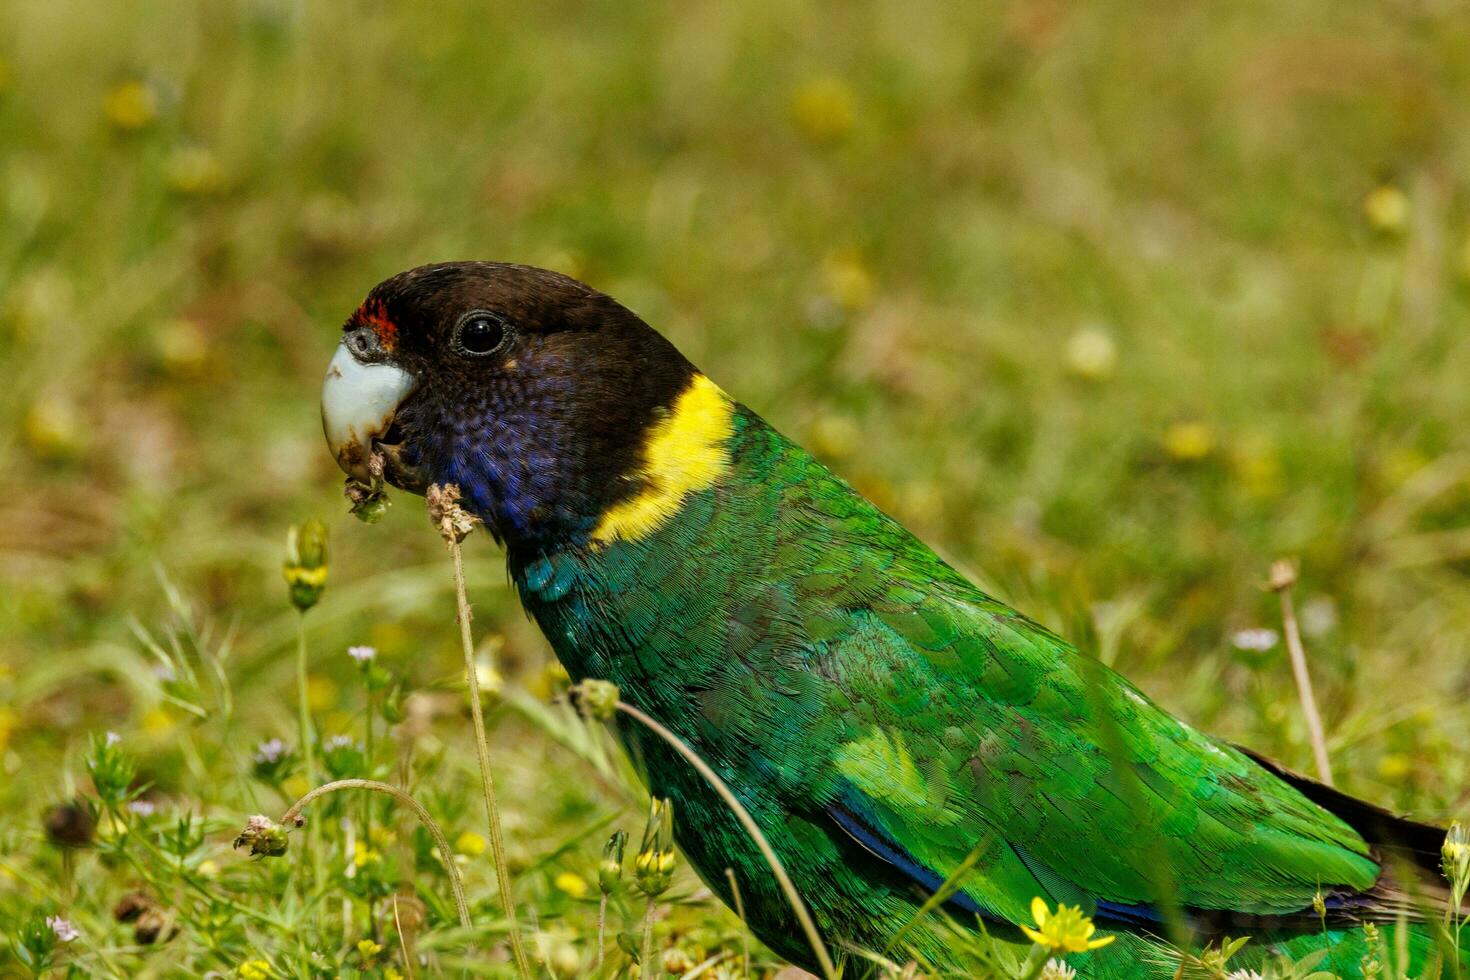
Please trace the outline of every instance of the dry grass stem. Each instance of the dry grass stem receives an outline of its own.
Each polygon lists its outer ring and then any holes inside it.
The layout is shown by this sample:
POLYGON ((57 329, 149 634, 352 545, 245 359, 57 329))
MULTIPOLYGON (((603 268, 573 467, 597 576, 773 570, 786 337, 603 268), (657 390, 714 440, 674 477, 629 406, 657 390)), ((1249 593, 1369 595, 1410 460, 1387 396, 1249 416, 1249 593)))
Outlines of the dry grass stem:
POLYGON ((506 856, 497 797, 490 765, 471 626, 471 613, 466 592, 461 543, 474 527, 475 519, 458 504, 459 492, 457 486, 430 486, 426 497, 430 518, 451 552, 456 593, 457 611, 473 725, 491 848, 502 904, 507 920, 508 936, 517 971, 522 980, 530 980, 532 973, 520 933, 506 856))
POLYGON ((630 716, 658 735, 673 748, 705 778, 721 797, 761 852, 798 920, 826 979, 836 980, 838 974, 815 923, 802 898, 764 834, 745 808, 711 767, 670 730, 639 709, 623 701, 617 701, 616 709, 630 716))
POLYGON ((1284 634, 1319 777, 1328 786, 1334 785, 1322 720, 1317 706, 1291 595, 1291 590, 1297 580, 1297 568, 1291 561, 1283 559, 1273 563, 1268 584, 1280 597, 1284 634))
POLYGON ((388 795, 411 810, 418 818, 435 842, 449 877, 460 925, 467 930, 472 927, 465 894, 453 851, 446 837, 427 809, 408 793, 389 784, 367 779, 344 779, 317 786, 295 802, 282 817, 280 823, 284 827, 291 827, 297 824, 305 807, 315 800, 331 793, 351 789, 362 789, 388 795))

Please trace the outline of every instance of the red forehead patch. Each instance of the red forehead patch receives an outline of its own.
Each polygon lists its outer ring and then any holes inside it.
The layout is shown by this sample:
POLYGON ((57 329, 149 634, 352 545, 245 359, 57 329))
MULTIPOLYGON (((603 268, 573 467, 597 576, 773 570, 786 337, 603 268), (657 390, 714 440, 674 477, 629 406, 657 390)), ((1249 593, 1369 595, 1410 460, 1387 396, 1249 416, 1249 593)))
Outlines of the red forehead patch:
POLYGON ((385 351, 392 351, 396 346, 398 331, 397 325, 387 314, 385 306, 381 300, 368 300, 363 303, 354 314, 353 319, 356 323, 369 326, 373 329, 385 351))

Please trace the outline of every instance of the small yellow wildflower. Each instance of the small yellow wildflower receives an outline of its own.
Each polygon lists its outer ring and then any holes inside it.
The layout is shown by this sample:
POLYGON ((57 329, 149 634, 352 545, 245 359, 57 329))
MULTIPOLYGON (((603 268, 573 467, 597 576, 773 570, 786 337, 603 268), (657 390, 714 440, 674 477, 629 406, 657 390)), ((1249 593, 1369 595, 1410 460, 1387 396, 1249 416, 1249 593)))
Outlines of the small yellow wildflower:
POLYGON ((211 859, 206 859, 199 864, 197 868, 197 872, 202 878, 211 879, 217 877, 220 870, 218 863, 211 859))
POLYGON ((403 976, 394 966, 387 966, 384 971, 384 980, 403 980, 403 976))
POLYGON ((76 457, 84 451, 88 441, 86 424, 72 400, 54 396, 44 396, 31 404, 24 415, 22 433, 29 447, 40 457, 58 460, 76 457))
POLYGON ((870 304, 877 289, 874 278, 857 250, 846 249, 831 253, 824 259, 821 272, 823 294, 837 306, 848 313, 860 311, 870 304))
POLYGON ((1072 952, 1083 952, 1105 946, 1114 941, 1116 936, 1105 936, 1099 939, 1091 939, 1097 928, 1088 916, 1083 914, 1081 908, 1060 904, 1055 912, 1051 912, 1042 898, 1036 896, 1031 903, 1031 912, 1036 924, 1035 929, 1022 925, 1021 929, 1033 942, 1057 951, 1072 952))
POLYGON ((357 943, 356 947, 359 954, 364 960, 370 961, 383 951, 384 947, 369 938, 364 938, 357 943))
POLYGON ((1409 220, 1410 202, 1403 190, 1391 184, 1385 184, 1376 188, 1365 197, 1363 203, 1364 214, 1369 223, 1375 230, 1386 233, 1397 234, 1404 230, 1409 220))
POLYGON ((459 854, 471 857, 476 857, 481 855, 485 852, 487 845, 485 838, 479 834, 472 831, 465 831, 458 836, 454 844, 454 850, 459 854))
POLYGON ((355 841, 353 847, 353 865, 357 868, 363 868, 369 864, 381 862, 381 854, 377 851, 370 848, 361 841, 355 841))
POLYGON ((336 684, 331 678, 320 675, 312 675, 308 678, 307 687, 308 702, 312 711, 320 713, 336 707, 338 703, 339 692, 336 684))
POLYGON ((223 169, 216 155, 206 147, 187 145, 172 150, 164 164, 164 174, 169 187, 177 193, 188 196, 205 196, 219 191, 224 183, 223 169))
POLYGON ((1166 430, 1163 437, 1163 446, 1170 457, 1182 462, 1197 462, 1209 456, 1214 450, 1216 439, 1213 429, 1204 423, 1193 421, 1181 421, 1170 425, 1166 430))
POLYGON ((1071 374, 1086 381, 1099 382, 1106 380, 1114 373, 1118 358, 1117 346, 1110 332, 1103 325, 1091 324, 1079 328, 1068 341, 1066 349, 1066 366, 1071 374))
POLYGON ((556 889, 575 899, 579 899, 585 896, 589 889, 588 882, 578 874, 568 871, 563 871, 555 876, 553 884, 556 889))
POLYGON ((116 85, 105 96, 103 106, 104 114, 108 122, 119 131, 134 131, 145 128, 156 119, 158 110, 156 92, 143 81, 133 80, 116 85))
POLYGON ((847 135, 855 125, 857 116, 854 96, 849 86, 836 76, 815 78, 803 84, 794 91, 791 106, 792 115, 799 129, 814 142, 829 143, 838 141, 847 135))
POLYGON ((1401 780, 1410 774, 1413 768, 1413 762, 1410 757, 1402 753, 1388 753, 1380 757, 1377 768, 1379 775, 1386 780, 1393 781, 1401 780))
POLYGON ((374 826, 371 830, 369 836, 372 843, 380 847, 387 847, 396 843, 398 838, 396 833, 390 829, 380 826, 374 826))
POLYGON ((148 710, 139 721, 142 729, 150 734, 161 734, 171 731, 175 726, 176 720, 168 710, 160 705, 148 710))
POLYGON ((267 980, 275 976, 270 963, 262 959, 256 959, 241 963, 237 971, 238 976, 243 980, 267 980))
POLYGON ((849 458, 861 448, 863 434, 861 428, 853 418, 844 414, 824 413, 813 421, 807 432, 806 443, 819 457, 839 460, 849 458))

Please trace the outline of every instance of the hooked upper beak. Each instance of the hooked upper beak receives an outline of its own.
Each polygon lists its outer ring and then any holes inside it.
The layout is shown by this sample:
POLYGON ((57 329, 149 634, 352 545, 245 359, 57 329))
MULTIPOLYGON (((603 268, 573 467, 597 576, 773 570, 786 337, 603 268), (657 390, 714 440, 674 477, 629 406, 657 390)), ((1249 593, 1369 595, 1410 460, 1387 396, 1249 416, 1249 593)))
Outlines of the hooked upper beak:
POLYGON ((407 490, 417 490, 421 481, 417 473, 402 464, 399 458, 401 447, 385 441, 399 407, 415 388, 416 380, 410 373, 390 363, 361 361, 355 356, 345 337, 329 363, 322 391, 322 417, 324 433, 330 448, 340 467, 352 478, 371 485, 384 476, 393 484, 407 490))

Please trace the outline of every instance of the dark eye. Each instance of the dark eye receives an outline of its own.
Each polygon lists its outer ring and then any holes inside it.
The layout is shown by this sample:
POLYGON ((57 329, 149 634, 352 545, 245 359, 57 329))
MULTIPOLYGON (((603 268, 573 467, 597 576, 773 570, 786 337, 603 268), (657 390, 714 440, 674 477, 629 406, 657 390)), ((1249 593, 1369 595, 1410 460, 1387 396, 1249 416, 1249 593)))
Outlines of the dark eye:
POLYGON ((502 347, 508 338, 509 331, 505 323, 493 315, 484 313, 474 313, 464 318, 460 325, 455 338, 455 345, 460 353, 471 356, 479 356, 493 353, 502 347))

